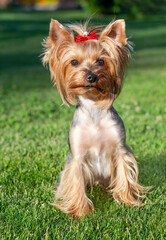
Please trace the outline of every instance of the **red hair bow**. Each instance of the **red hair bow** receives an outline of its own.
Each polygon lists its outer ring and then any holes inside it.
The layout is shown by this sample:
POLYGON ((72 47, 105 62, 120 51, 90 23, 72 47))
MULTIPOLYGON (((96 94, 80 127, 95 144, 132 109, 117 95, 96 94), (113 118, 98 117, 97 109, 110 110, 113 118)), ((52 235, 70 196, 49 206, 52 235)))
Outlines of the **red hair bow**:
POLYGON ((98 39, 98 36, 96 35, 96 31, 94 31, 89 34, 85 33, 83 36, 79 35, 76 37, 76 42, 81 42, 92 39, 98 39))

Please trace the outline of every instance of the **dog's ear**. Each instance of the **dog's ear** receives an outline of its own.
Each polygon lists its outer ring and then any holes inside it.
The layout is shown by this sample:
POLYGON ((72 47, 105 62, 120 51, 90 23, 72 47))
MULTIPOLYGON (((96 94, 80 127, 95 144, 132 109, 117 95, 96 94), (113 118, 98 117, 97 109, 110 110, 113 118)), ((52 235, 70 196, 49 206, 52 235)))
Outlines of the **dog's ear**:
POLYGON ((69 31, 61 24, 57 21, 53 19, 51 19, 50 26, 49 37, 52 42, 56 43, 57 41, 61 41, 65 40, 65 39, 69 41, 73 41, 74 40, 73 37, 69 31))
POLYGON ((122 19, 115 21, 110 23, 102 32, 100 36, 100 39, 98 40, 102 41, 103 38, 108 37, 119 43, 124 46, 128 43, 127 42, 125 30, 125 21, 122 19))

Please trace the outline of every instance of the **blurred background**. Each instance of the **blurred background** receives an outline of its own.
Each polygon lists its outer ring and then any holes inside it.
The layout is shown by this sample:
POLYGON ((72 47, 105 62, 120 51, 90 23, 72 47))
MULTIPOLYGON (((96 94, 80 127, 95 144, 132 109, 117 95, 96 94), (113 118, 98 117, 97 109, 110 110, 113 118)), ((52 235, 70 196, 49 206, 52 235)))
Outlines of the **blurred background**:
POLYGON ((11 8, 18 8, 30 10, 56 10, 65 9, 69 10, 74 9, 85 9, 89 11, 94 13, 95 12, 105 14, 120 14, 124 13, 129 15, 134 18, 135 17, 141 17, 141 15, 146 14, 157 14, 166 13, 166 1, 164 0, 124 0, 88 0, 0 0, 0 8, 4 9, 11 8))
POLYGON ((129 15, 134 18, 135 17, 139 17, 143 14, 151 14, 166 13, 166 1, 164 0, 143 0, 145 1, 139 0, 105 0, 99 1, 101 0, 0 0, 0 8, 4 9, 11 8, 18 8, 30 10, 52 10, 69 9, 67 10, 76 9, 85 9, 92 12, 96 12, 104 14, 117 14, 124 13, 129 15))

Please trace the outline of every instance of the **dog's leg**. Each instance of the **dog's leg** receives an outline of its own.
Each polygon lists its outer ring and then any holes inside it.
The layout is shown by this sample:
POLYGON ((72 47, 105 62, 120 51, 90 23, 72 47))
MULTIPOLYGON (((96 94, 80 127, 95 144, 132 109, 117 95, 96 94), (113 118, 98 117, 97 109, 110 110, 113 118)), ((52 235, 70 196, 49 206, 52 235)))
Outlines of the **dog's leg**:
POLYGON ((142 205, 140 199, 142 196, 143 191, 144 193, 144 187, 138 184, 138 170, 136 161, 133 155, 130 150, 126 147, 119 149, 114 156, 112 160, 111 169, 111 181, 109 187, 109 192, 112 192, 115 200, 121 203, 128 203, 129 205, 134 204, 132 205, 138 206, 142 205))
POLYGON ((59 185, 56 192, 55 197, 55 201, 56 201, 54 205, 66 213, 68 213, 75 216, 79 216, 86 215, 89 211, 93 209, 93 205, 91 201, 88 198, 85 191, 86 185, 83 174, 83 170, 81 165, 78 160, 74 159, 72 159, 70 163, 67 164, 62 172, 59 185))

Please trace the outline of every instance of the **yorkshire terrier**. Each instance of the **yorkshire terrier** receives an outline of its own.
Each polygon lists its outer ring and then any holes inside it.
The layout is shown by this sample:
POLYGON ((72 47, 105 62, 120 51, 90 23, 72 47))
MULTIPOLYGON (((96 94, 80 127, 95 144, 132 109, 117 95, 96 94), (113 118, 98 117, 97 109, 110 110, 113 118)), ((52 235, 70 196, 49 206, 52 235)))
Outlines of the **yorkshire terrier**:
POLYGON ((86 187, 97 183, 105 186, 107 191, 112 194, 115 200, 121 203, 138 206, 142 204, 140 199, 145 188, 138 184, 138 169, 136 161, 131 150, 126 144, 125 128, 122 120, 112 105, 114 101, 118 96, 122 87, 124 72, 128 65, 130 56, 130 47, 127 41, 125 30, 125 20, 119 20, 112 22, 103 29, 100 27, 88 27, 88 24, 82 25, 70 25, 64 26, 55 20, 51 20, 49 35, 43 42, 45 49, 43 60, 44 65, 48 63, 50 70, 52 79, 56 84, 64 104, 71 105, 76 105, 76 108, 70 130, 69 137, 69 151, 64 169, 61 173, 59 182, 55 196, 55 206, 67 213, 77 216, 86 215, 89 211, 94 209, 92 201, 86 196, 86 187))

